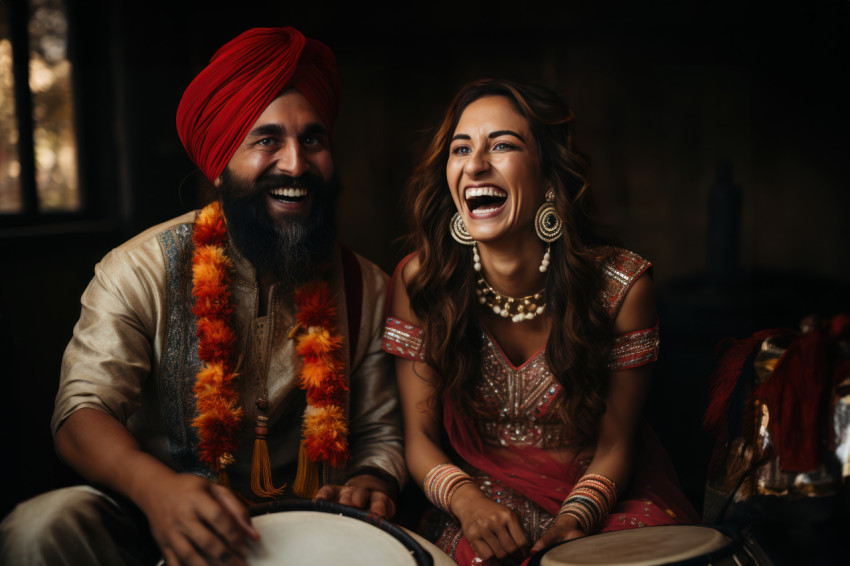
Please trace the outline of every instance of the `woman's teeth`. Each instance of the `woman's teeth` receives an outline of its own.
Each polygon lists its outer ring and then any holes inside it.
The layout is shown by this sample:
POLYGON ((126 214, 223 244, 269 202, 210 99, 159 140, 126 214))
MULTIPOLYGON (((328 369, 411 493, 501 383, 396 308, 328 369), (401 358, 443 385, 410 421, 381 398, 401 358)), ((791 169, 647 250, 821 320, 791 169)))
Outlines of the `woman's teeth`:
POLYGON ((487 196, 504 198, 508 195, 500 189, 493 187, 479 187, 477 188, 471 188, 466 190, 465 194, 465 198, 468 199, 478 197, 487 196))
POLYGON ((495 187, 475 187, 466 189, 464 196, 467 202, 467 206, 471 213, 482 215, 496 211, 503 206, 507 196, 507 192, 495 187))

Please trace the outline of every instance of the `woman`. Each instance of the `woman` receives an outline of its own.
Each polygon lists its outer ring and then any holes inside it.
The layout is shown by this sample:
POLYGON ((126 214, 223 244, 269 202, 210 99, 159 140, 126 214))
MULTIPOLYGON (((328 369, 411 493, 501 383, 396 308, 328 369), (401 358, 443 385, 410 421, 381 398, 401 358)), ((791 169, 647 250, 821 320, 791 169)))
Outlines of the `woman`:
POLYGON ((516 562, 551 544, 597 532, 640 526, 695 521, 697 516, 677 487, 664 451, 640 419, 650 380, 650 365, 657 357, 658 333, 648 262, 628 251, 611 247, 593 247, 586 210, 588 194, 583 162, 573 150, 570 129, 571 112, 556 94, 539 87, 501 80, 485 80, 466 85, 455 98, 424 159, 409 183, 415 251, 396 270, 384 349, 397 356, 397 371, 405 419, 407 465, 428 499, 444 512, 436 520, 437 544, 461 564, 479 564, 486 560, 516 562))

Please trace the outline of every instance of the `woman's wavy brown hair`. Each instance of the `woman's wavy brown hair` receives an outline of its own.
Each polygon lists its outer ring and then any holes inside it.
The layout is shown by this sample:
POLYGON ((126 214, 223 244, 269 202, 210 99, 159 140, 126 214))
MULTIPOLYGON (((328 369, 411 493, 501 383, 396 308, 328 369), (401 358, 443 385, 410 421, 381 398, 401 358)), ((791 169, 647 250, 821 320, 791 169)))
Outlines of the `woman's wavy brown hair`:
POLYGON ((452 135, 464 109, 475 100, 489 96, 504 96, 527 121, 538 146, 542 174, 555 191, 555 206, 564 223, 564 236, 553 244, 546 286, 547 314, 553 321, 546 348, 548 365, 564 389, 565 418, 572 433, 573 447, 582 448, 595 442, 599 420, 605 409, 604 398, 608 383, 607 357, 611 344, 611 322, 600 301, 601 280, 597 257, 587 246, 596 240, 590 219, 590 204, 585 160, 574 150, 571 131, 572 111, 556 93, 539 86, 505 80, 482 80, 466 84, 451 102, 448 112, 405 189, 412 229, 407 242, 417 254, 421 268, 406 284, 412 309, 424 327, 425 358, 436 374, 437 399, 447 394, 448 400, 469 414, 481 413, 472 389, 480 370, 481 331, 477 319, 478 308, 470 249, 455 242, 450 236, 449 223, 456 210, 446 179, 446 167, 452 135))

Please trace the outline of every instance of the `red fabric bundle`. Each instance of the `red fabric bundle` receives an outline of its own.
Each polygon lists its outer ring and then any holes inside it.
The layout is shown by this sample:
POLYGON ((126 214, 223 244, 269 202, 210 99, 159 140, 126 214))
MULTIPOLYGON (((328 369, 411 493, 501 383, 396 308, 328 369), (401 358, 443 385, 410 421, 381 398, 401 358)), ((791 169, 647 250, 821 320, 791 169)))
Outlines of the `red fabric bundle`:
MULTIPOLYGON (((850 374, 850 359, 841 353, 839 343, 850 339, 850 315, 837 315, 807 332, 797 335, 791 340, 767 379, 750 390, 742 381, 747 379, 746 370, 764 339, 791 332, 779 329, 761 331, 746 339, 725 341, 720 345, 722 356, 711 380, 711 397, 704 421, 705 428, 715 434, 720 442, 728 441, 727 434, 744 435, 751 442, 754 430, 740 430, 732 424, 741 422, 755 399, 765 403, 769 409, 769 429, 780 467, 784 471, 803 473, 817 469, 822 463, 823 451, 832 432, 830 402, 838 382, 850 374), (747 396, 746 402, 732 403, 738 389, 747 396)), ((725 457, 718 463, 725 466, 725 457)))
POLYGON ((774 436, 781 469, 794 472, 809 472, 821 466, 824 444, 821 440, 830 433, 830 405, 831 395, 837 382, 847 371, 847 359, 841 359, 836 350, 837 341, 850 332, 850 316, 838 315, 829 320, 823 327, 801 335, 791 343, 778 361, 771 377, 756 390, 756 396, 763 399, 771 409, 769 427, 774 436))
POLYGON ((333 52, 322 43, 305 37, 293 27, 255 28, 242 33, 219 49, 213 56, 209 64, 188 86, 178 107, 176 123, 179 137, 189 155, 209 180, 214 181, 223 171, 236 150, 259 116, 282 91, 294 87, 312 104, 330 132, 337 114, 341 91, 340 82, 333 52))
POLYGON ((711 391, 709 405, 706 411, 703 424, 705 429, 721 436, 726 434, 723 429, 729 417, 730 403, 733 392, 744 369, 744 365, 764 340, 783 331, 779 329, 771 329, 757 332, 750 338, 736 340, 731 338, 722 341, 718 346, 719 362, 710 379, 710 387, 711 391))

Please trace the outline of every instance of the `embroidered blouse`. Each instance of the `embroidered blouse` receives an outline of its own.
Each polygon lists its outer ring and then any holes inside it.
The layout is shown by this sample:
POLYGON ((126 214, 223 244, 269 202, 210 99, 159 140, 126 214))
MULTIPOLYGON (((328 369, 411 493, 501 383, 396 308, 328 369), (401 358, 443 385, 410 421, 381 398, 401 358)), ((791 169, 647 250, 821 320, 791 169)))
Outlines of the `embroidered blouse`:
MULTIPOLYGON (((560 417, 561 411, 552 410, 562 403, 561 387, 546 364, 545 347, 517 368, 510 362, 496 341, 486 330, 482 329, 482 345, 481 376, 476 385, 477 397, 482 400, 485 414, 476 424, 481 435, 489 444, 504 446, 533 446, 545 449, 554 449, 564 445, 567 432, 560 417)), ((636 280, 651 267, 650 263, 633 252, 616 248, 600 262, 604 277, 601 299, 612 319, 616 316, 629 290, 636 280)), ((659 330, 657 325, 651 328, 643 329, 616 336, 609 357, 608 367, 613 371, 641 366, 656 360, 659 348, 659 330)), ((406 322, 389 316, 386 320, 382 348, 390 354, 414 361, 424 361, 422 330, 406 322)))
MULTIPOLYGON (((600 299, 611 318, 615 318, 629 290, 638 278, 651 268, 651 263, 634 253, 625 249, 613 248, 612 252, 605 256, 601 263, 603 274, 603 287, 600 299)), ((609 357, 609 367, 612 371, 637 367, 657 360, 660 343, 658 324, 653 327, 634 331, 616 336, 609 357)), ((390 354, 414 361, 424 361, 422 337, 423 331, 411 324, 393 317, 387 317, 384 328, 383 349, 390 354)))

